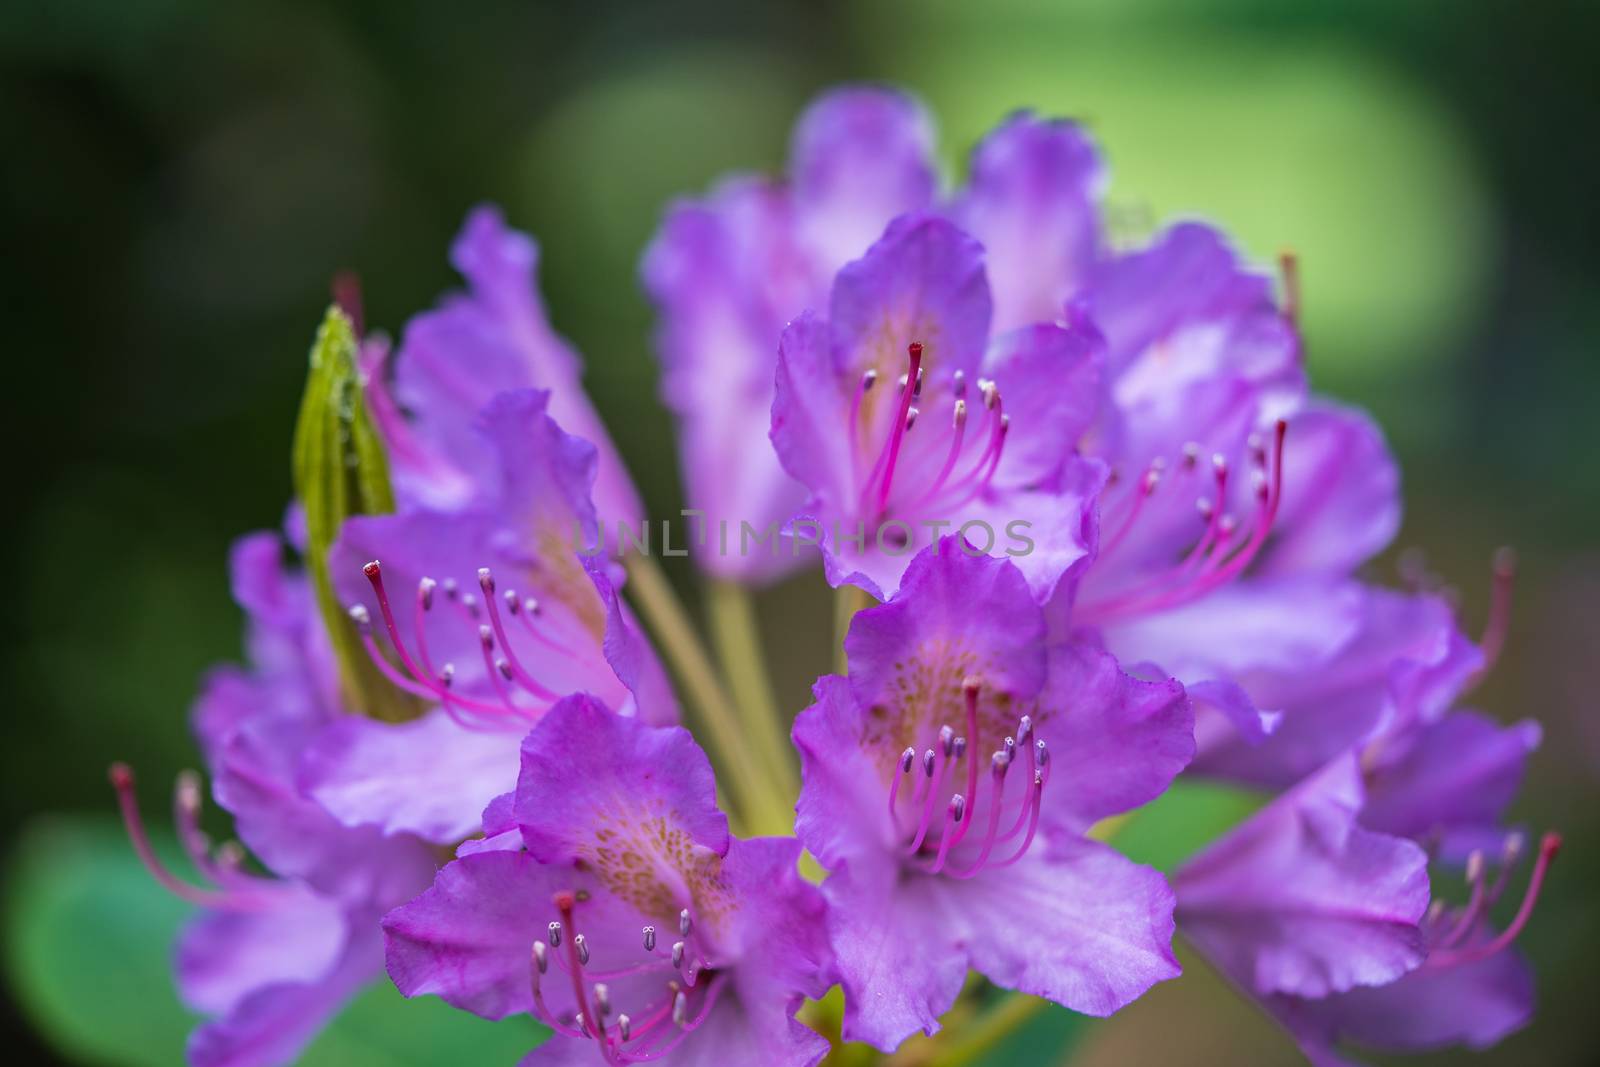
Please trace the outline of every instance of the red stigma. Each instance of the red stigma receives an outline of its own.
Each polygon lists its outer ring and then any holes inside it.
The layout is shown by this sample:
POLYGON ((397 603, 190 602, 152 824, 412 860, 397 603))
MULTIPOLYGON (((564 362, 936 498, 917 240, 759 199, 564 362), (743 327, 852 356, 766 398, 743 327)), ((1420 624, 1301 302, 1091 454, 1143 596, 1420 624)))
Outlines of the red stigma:
POLYGON ((130 766, 121 762, 116 762, 110 766, 108 775, 110 782, 114 789, 121 790, 131 789, 134 784, 134 774, 130 766))
POLYGON ((913 360, 919 360, 923 352, 923 344, 919 342, 911 342, 908 346, 908 355, 913 360))

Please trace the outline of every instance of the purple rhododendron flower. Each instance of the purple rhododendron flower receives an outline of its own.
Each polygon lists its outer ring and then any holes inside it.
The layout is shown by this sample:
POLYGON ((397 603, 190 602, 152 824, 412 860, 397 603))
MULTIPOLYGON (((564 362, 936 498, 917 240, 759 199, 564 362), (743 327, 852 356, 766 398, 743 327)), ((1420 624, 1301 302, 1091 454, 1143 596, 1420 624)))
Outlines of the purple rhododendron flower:
POLYGON ((520 778, 509 808, 515 827, 499 847, 467 854, 442 869, 430 890, 384 919, 389 972, 406 996, 435 992, 452 1004, 489 1018, 530 1012, 556 1034, 523 1061, 528 1065, 657 1061, 678 1065, 742 1063, 808 1067, 821 1061, 828 1043, 793 1018, 803 997, 821 995, 831 981, 820 894, 796 873, 800 845, 791 838, 734 839, 716 802, 711 764, 685 731, 618 716, 589 695, 577 695, 554 706, 524 740, 520 778))
POLYGON ((382 975, 382 952, 376 924, 383 913, 425 887, 435 863, 418 838, 341 825, 300 789, 300 756, 327 728, 350 717, 338 702, 331 655, 304 578, 284 572, 280 539, 271 533, 248 536, 235 546, 232 561, 234 593, 250 620, 251 669, 221 668, 210 674, 195 709, 195 726, 220 805, 232 814, 239 837, 277 878, 247 873, 237 844, 214 850, 199 826, 201 791, 197 776, 180 777, 174 807, 180 839, 196 870, 211 886, 195 886, 167 871, 150 846, 135 802, 132 772, 120 764, 111 771, 125 821, 141 858, 165 887, 202 909, 183 934, 176 953, 176 981, 185 1004, 211 1018, 191 1036, 187 1057, 195 1067, 272 1067, 294 1061, 302 1048, 352 995, 382 975))
MULTIPOLYGON (((710 526, 763 528, 791 517, 806 498, 802 488, 784 475, 764 441, 779 331, 795 315, 827 306, 836 273, 867 250, 896 216, 937 209, 984 245, 992 295, 995 334, 1061 320, 1067 302, 1085 281, 1099 250, 1100 220, 1091 207, 1105 181, 1092 142, 1077 127, 1020 113, 1004 123, 975 151, 969 187, 946 202, 939 197, 933 125, 920 103, 903 93, 880 87, 848 87, 823 94, 795 125, 787 182, 751 177, 729 178, 703 199, 673 206, 645 257, 641 273, 662 315, 658 346, 663 365, 663 397, 679 418, 682 459, 690 505, 704 512, 710 526)), ((702 565, 723 576, 763 578, 793 563, 793 554, 730 553, 699 552, 702 565)), ((884 354, 878 373, 896 377, 905 366, 898 350, 884 354)), ((1057 395, 1070 372, 1061 367, 1057 395)))
POLYGON ((547 413, 548 393, 525 390, 500 394, 486 406, 476 426, 495 471, 468 505, 446 510, 420 506, 391 515, 357 517, 346 522, 330 556, 336 586, 352 608, 370 655, 395 685, 432 705, 423 718, 399 724, 347 717, 317 740, 301 777, 307 789, 333 816, 352 826, 374 826, 449 845, 480 831, 482 808, 516 779, 519 741, 533 723, 564 694, 588 690, 624 715, 639 714, 656 723, 676 721, 676 706, 660 664, 617 595, 613 567, 581 555, 573 539, 595 544, 596 516, 589 495, 597 462, 594 446, 561 430, 547 413), (373 630, 380 628, 399 665, 391 662, 373 630), (390 600, 400 589, 411 593, 407 603, 390 600))
POLYGON ((1130 678, 1110 657, 1089 647, 1047 641, 1045 620, 1021 571, 1008 560, 970 556, 949 537, 915 557, 893 600, 855 615, 846 641, 849 675, 822 678, 793 729, 805 776, 795 824, 802 841, 828 870, 829 926, 846 995, 845 1036, 891 1049, 916 1029, 933 1033, 973 968, 1000 986, 1044 996, 1084 1013, 1106 1016, 1179 970, 1170 950, 1173 898, 1162 876, 1083 836, 1091 824, 1158 796, 1192 755, 1192 712, 1179 684, 1130 678))
POLYGON ((836 277, 827 322, 808 312, 783 330, 770 435, 781 462, 812 494, 790 535, 820 542, 829 583, 858 585, 882 599, 894 594, 910 556, 946 530, 957 531, 983 555, 1007 547, 1041 601, 1089 551, 1088 498, 1103 475, 1098 465, 1078 459, 1071 446, 1091 419, 1101 337, 1087 323, 1039 324, 991 337, 992 306, 980 246, 951 223, 931 214, 898 218, 864 257, 847 265, 836 277))
POLYGON ((538 248, 531 237, 508 228, 499 209, 485 205, 470 212, 451 250, 451 262, 468 282, 467 292, 449 295, 438 309, 416 316, 407 324, 394 360, 392 398, 387 384, 387 347, 380 341, 367 347, 368 396, 390 452, 396 489, 402 501, 444 507, 469 502, 485 473, 495 471, 495 456, 476 426, 481 411, 500 393, 535 388, 549 392, 550 414, 566 428, 591 443, 597 451, 594 502, 607 520, 638 524, 644 511, 626 468, 582 387, 580 357, 552 330, 537 291, 538 248))
MULTIPOLYGON (((826 94, 798 122, 791 147, 790 183, 745 176, 727 179, 702 200, 674 204, 645 255, 641 269, 644 285, 662 314, 656 342, 662 363, 662 398, 676 416, 688 505, 703 512, 708 531, 730 528, 736 538, 743 522, 759 530, 788 520, 805 501, 805 489, 785 475, 767 441, 777 338, 788 320, 806 309, 824 307, 835 272, 866 250, 893 216, 931 206, 936 187, 932 124, 918 104, 901 94, 875 89, 848 89, 826 94)), ((794 554, 703 551, 722 538, 697 538, 696 561, 714 573, 733 578, 767 578, 795 565, 794 554)))
POLYGON ((1547 834, 1539 848, 1521 905, 1505 930, 1492 930, 1488 917, 1526 851, 1522 834, 1498 828, 1540 734, 1532 722, 1503 728, 1472 712, 1459 712, 1425 724, 1412 723, 1332 762, 1191 860, 1176 876, 1179 922, 1188 937, 1291 1032, 1314 1063, 1343 1063, 1335 1048, 1342 1040, 1380 1051, 1425 1051, 1456 1044, 1486 1048, 1526 1023, 1533 1011, 1533 985, 1526 965, 1511 947, 1532 912, 1560 838, 1547 834), (1465 870, 1469 899, 1458 907, 1430 894, 1426 871, 1430 851, 1439 870, 1465 870), (1499 871, 1492 874, 1487 856, 1498 854, 1499 871))

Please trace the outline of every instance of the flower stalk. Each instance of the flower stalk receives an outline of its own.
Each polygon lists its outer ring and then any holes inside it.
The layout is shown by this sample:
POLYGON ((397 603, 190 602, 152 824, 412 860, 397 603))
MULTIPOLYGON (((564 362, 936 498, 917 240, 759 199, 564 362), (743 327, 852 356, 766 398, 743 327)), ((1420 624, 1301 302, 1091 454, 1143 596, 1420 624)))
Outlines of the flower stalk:
POLYGON ((763 774, 746 740, 744 726, 705 649, 687 611, 655 559, 632 552, 623 559, 629 580, 626 587, 632 602, 638 608, 696 710, 730 783, 732 814, 742 830, 750 834, 783 834, 791 824, 791 803, 777 793, 770 778, 763 774))

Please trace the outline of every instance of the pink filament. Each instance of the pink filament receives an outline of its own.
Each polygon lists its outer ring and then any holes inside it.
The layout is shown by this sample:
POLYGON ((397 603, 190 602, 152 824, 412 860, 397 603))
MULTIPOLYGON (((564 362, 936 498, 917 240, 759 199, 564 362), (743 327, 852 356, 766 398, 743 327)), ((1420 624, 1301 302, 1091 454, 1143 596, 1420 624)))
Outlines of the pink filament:
POLYGON ((1547 833, 1541 843, 1540 851, 1529 879, 1529 883, 1517 912, 1509 925, 1498 936, 1484 943, 1463 948, 1442 948, 1431 952, 1424 966, 1435 968, 1441 968, 1480 961, 1488 958, 1510 946, 1526 926, 1535 908, 1547 871, 1560 849, 1562 841, 1557 833, 1547 833))

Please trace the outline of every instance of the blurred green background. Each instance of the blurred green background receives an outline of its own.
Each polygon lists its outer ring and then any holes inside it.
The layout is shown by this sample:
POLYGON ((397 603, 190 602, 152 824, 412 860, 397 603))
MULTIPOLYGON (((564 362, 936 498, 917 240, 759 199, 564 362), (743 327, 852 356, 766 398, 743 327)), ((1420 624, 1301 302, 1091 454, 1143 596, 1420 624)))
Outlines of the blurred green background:
MULTIPOLYGON (((1541 973, 1542 1013, 1534 1026, 1474 1063, 1581 1064, 1600 1058, 1597 988, 1600 728, 1590 682, 1600 645, 1600 434, 1600 224, 1596 206, 1599 7, 1586 3, 1205 0, 742 2, 433 5, 15 0, 0 9, 0 117, 9 514, 0 768, 0 845, 8 906, 84 931, 139 893, 123 866, 99 867, 110 759, 134 761, 152 806, 172 773, 194 760, 185 714, 202 668, 239 654, 239 616, 227 597, 223 561, 231 537, 278 522, 289 490, 288 444, 307 348, 335 269, 358 269, 368 290, 368 321, 394 330, 453 283, 444 252, 466 208, 492 198, 544 244, 543 287, 555 322, 587 355, 590 387, 656 512, 674 514, 678 501, 669 423, 655 402, 648 313, 634 280, 636 258, 670 196, 699 190, 727 168, 779 169, 791 120, 816 90, 843 79, 888 79, 918 91, 936 113, 952 178, 980 133, 1016 105, 1085 119, 1110 152, 1114 234, 1127 241, 1176 213, 1214 217, 1264 262, 1287 246, 1301 254, 1311 366, 1322 389, 1375 410, 1405 464, 1409 510, 1400 546, 1425 545, 1431 567, 1459 587, 1467 619, 1482 620, 1492 547, 1514 542, 1525 565, 1508 657, 1474 699, 1501 717, 1540 716, 1548 732, 1517 813, 1534 827, 1562 827, 1570 843, 1525 945, 1541 973)), ((160 956, 177 910, 139 916, 129 937, 76 945, 103 980, 82 988, 66 978, 3 1000, 13 1062, 116 1063, 115 996, 137 990, 150 1027, 175 1017, 160 956)), ((1080 1028, 1079 1054, 1092 1063, 1294 1063, 1289 1045, 1200 969, 1108 1022, 1080 1028)), ((783 697, 795 707, 828 661, 828 601, 815 579, 775 589, 762 600, 783 697)), ((58 945, 8 937, 7 972, 60 964, 58 945)), ((415 1046, 372 1063, 425 1063, 415 1046)))

